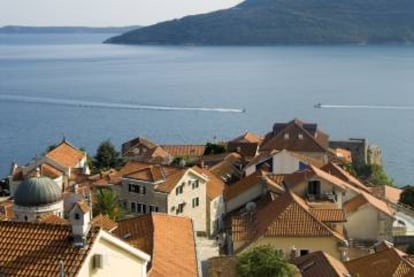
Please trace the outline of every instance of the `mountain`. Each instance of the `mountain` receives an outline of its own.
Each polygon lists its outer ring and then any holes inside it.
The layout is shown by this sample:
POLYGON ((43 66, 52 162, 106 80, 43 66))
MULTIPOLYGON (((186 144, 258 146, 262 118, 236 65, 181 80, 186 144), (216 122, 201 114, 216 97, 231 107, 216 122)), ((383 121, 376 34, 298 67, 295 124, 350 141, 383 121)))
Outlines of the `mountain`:
POLYGON ((47 33, 66 33, 64 34, 73 33, 119 33, 121 34, 133 30, 140 28, 140 26, 111 27, 56 27, 52 26, 48 27, 21 26, 15 26, 11 25, 9 26, 5 26, 0 28, 0 33, 6 34, 35 33, 33 34, 40 33, 38 34, 47 33))
POLYGON ((109 38, 105 43, 136 44, 154 44, 177 45, 187 44, 196 45, 266 45, 289 44, 321 44, 366 43, 370 44, 381 43, 414 43, 414 0, 247 0, 232 8, 205 14, 185 17, 181 19, 169 21, 131 31, 116 37, 109 38))

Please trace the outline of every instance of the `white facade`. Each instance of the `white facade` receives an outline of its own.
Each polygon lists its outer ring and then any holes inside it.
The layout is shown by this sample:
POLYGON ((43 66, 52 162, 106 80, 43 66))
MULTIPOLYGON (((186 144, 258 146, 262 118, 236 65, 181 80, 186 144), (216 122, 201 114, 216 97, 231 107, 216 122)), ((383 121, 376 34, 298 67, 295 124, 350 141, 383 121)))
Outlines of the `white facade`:
POLYGON ((147 265, 150 260, 150 256, 136 248, 133 247, 119 239, 101 230, 91 250, 83 264, 77 276, 82 277, 103 277, 124 276, 147 277, 147 265))
POLYGON ((63 217, 63 200, 47 205, 38 206, 30 207, 25 207, 16 205, 12 206, 16 216, 15 220, 21 222, 33 222, 35 221, 43 215, 49 214, 53 214, 60 217, 63 217))
POLYGON ((167 204, 167 213, 177 215, 190 217, 193 221, 195 231, 207 234, 208 230, 207 205, 207 196, 206 189, 207 177, 202 176, 190 168, 182 177, 168 195, 167 204))
POLYGON ((210 213, 209 211, 210 218, 210 222, 209 231, 210 229, 209 235, 211 236, 213 235, 223 228, 224 228, 224 224, 223 219, 225 212, 225 205, 224 200, 222 195, 221 195, 210 201, 210 213))

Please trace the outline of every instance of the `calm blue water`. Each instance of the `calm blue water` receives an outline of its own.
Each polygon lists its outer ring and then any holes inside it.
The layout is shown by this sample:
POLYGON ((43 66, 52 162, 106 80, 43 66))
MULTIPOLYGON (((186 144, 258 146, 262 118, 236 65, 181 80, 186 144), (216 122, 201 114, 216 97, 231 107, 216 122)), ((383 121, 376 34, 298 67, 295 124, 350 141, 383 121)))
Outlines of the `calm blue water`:
POLYGON ((350 105, 395 105, 414 106, 414 48, 401 46, 372 47, 364 46, 329 47, 159 47, 104 45, 99 43, 108 35, 78 34, 74 35, 0 35, 0 177, 8 172, 12 160, 25 163, 45 150, 48 145, 59 142, 64 134, 75 145, 85 147, 92 155, 101 140, 110 139, 119 147, 122 142, 137 136, 144 136, 161 143, 203 143, 214 138, 223 139, 234 137, 247 130, 263 134, 270 130, 274 122, 283 122, 298 117, 305 121, 316 122, 335 139, 354 137, 367 137, 373 143, 380 145, 383 150, 386 170, 401 186, 413 182, 414 155, 410 151, 414 141, 414 110, 332 109, 314 109, 315 103, 350 105), (55 104, 6 101, 2 95, 85 102, 89 101, 118 104, 246 109, 247 113, 232 113, 189 111, 164 111, 112 109, 79 105, 66 106, 55 104))

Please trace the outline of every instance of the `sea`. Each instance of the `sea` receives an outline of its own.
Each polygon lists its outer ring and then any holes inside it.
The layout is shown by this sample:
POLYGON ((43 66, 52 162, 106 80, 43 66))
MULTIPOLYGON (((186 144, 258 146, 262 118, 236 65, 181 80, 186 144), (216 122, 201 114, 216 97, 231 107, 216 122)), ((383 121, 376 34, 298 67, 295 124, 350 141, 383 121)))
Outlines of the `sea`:
POLYGON ((122 143, 137 136, 144 136, 155 142, 173 144, 201 144, 233 138, 247 131, 262 134, 269 132, 275 122, 286 122, 296 118, 306 122, 314 122, 333 139, 364 138, 382 148, 385 171, 401 186, 414 183, 414 155, 411 151, 414 143, 414 46, 381 46, 356 45, 352 46, 303 46, 235 47, 159 46, 131 46, 102 44, 111 34, 0 34, 0 178, 8 175, 12 161, 23 165, 43 153, 49 145, 58 144, 64 137, 75 146, 84 148, 93 156, 100 142, 109 138, 119 150, 122 143), (314 108, 319 102, 323 108, 314 108))

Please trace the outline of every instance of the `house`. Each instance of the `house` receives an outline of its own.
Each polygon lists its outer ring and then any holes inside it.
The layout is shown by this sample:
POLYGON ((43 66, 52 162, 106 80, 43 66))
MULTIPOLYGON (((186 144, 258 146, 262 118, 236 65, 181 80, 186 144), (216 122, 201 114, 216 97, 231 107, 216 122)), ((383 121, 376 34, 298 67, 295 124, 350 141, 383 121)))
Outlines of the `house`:
MULTIPOLYGON (((210 171, 225 182, 227 184, 231 184, 239 180, 243 175, 243 170, 244 162, 243 158, 240 154, 236 153, 230 153, 223 156, 218 155, 222 157, 222 160, 209 167, 209 171, 210 171)), ((205 164, 204 162, 207 157, 203 157, 202 161, 203 161, 202 168, 205 164)))
POLYGON ((226 213, 230 213, 241 208, 245 207, 247 203, 255 201, 264 196, 273 189, 279 193, 284 191, 284 188, 279 185, 274 183, 273 181, 266 177, 266 173, 259 170, 253 174, 244 178, 243 178, 231 186, 227 186, 224 192, 224 198, 226 210, 226 213))
POLYGON ((350 185, 344 181, 322 170, 310 165, 309 169, 295 172, 286 180, 286 183, 291 190, 316 205, 319 203, 330 202, 335 203, 339 209, 343 207, 343 202, 356 196, 359 194, 359 190, 355 189, 350 185))
POLYGON ((51 178, 64 190, 66 189, 71 181, 77 181, 78 175, 86 176, 90 174, 89 167, 87 161, 87 154, 71 144, 64 138, 61 143, 45 154, 40 157, 35 159, 25 166, 20 166, 14 163, 12 166, 9 178, 9 182, 12 196, 13 196, 19 185, 23 180, 34 176, 38 174, 51 178))
POLYGON ((372 188, 367 186, 364 184, 357 178, 344 169, 339 165, 333 162, 328 163, 322 167, 320 169, 344 181, 353 186, 357 189, 359 189, 368 193, 372 193, 372 188))
POLYGON ((261 145, 260 150, 265 151, 279 150, 280 151, 284 149, 311 157, 325 163, 328 162, 328 146, 329 136, 317 128, 317 124, 311 123, 305 123, 297 119, 296 119, 286 123, 277 123, 273 125, 273 130, 266 135, 261 145))
POLYGON ((118 228, 114 231, 114 235, 138 249, 150 254, 151 258, 151 262, 148 266, 148 277, 199 277, 199 266, 197 260, 197 255, 192 220, 187 217, 175 216, 158 213, 152 213, 133 218, 126 219, 118 221, 118 228))
POLYGON ((299 170, 303 170, 307 168, 311 164, 318 168, 323 166, 325 164, 321 161, 295 152, 293 152, 284 149, 280 151, 274 150, 270 152, 263 152, 247 164, 244 170, 246 177, 261 169, 264 169, 274 174, 289 174, 299 170))
POLYGON ((370 241, 373 243, 377 241, 387 240, 392 241, 394 216, 394 210, 384 201, 362 191, 359 195, 345 202, 343 206, 347 217, 347 222, 344 224, 347 231, 348 238, 354 241, 370 241), (361 226, 365 226, 362 229, 361 226))
POLYGON ((187 216, 194 220, 194 226, 197 233, 210 235, 215 232, 210 226, 215 226, 215 222, 219 222, 221 215, 220 200, 215 199, 218 194, 215 192, 210 194, 214 199, 208 198, 210 185, 213 186, 219 181, 212 178, 211 183, 209 177, 203 173, 202 169, 190 168, 177 168, 156 164, 151 164, 134 161, 129 161, 120 171, 122 178, 122 189, 119 197, 124 206, 132 213, 143 214, 154 212, 163 212, 163 213, 187 216), (217 210, 211 214, 209 204, 216 205, 217 202, 217 210), (212 215, 220 216, 212 219, 212 215))
POLYGON ((342 262, 329 254, 325 252, 321 251, 316 251, 303 256, 296 257, 290 261, 292 264, 296 265, 300 272, 303 277, 314 277, 318 276, 322 277, 352 277, 348 270, 342 262))
POLYGON ((23 277, 44 276, 77 276, 81 277, 96 276, 137 276, 146 277, 146 267, 150 260, 150 256, 97 227, 88 228, 81 243, 77 245, 73 231, 70 225, 4 221, 0 223, 0 276, 19 276, 23 277))
POLYGON ((213 235, 220 231, 224 228, 224 224, 223 220, 225 213, 225 206, 223 194, 226 187, 225 183, 223 181, 208 170, 194 166, 193 169, 208 178, 206 191, 207 195, 207 215, 209 218, 210 226, 209 224, 210 235, 213 235))
POLYGON ((232 221, 232 236, 235 253, 238 254, 252 247, 260 245, 271 245, 280 250, 288 257, 305 255, 311 252, 319 250, 324 251, 336 258, 343 260, 346 256, 346 240, 343 234, 337 231, 341 229, 334 230, 325 223, 337 224, 341 224, 344 220, 344 216, 340 209, 335 208, 331 209, 321 209, 316 211, 307 205, 305 201, 292 192, 288 191, 262 208, 255 210, 248 211, 243 215, 234 217, 232 221))
POLYGON ((235 152, 241 155, 246 160, 250 160, 255 157, 258 153, 260 144, 261 144, 262 140, 263 139, 259 136, 249 132, 247 132, 242 135, 238 137, 227 142, 227 151, 230 152, 235 152))
POLYGON ((141 137, 138 137, 122 144, 122 155, 128 159, 133 160, 156 163, 169 164, 176 158, 185 158, 188 162, 193 163, 197 162, 201 158, 205 151, 206 145, 159 145, 145 138, 141 137))
POLYGON ((391 276, 400 277, 414 277, 414 264, 407 254, 391 246, 385 246, 385 245, 379 249, 376 249, 375 253, 346 262, 345 265, 349 271, 353 276, 366 277, 387 277, 391 276))

